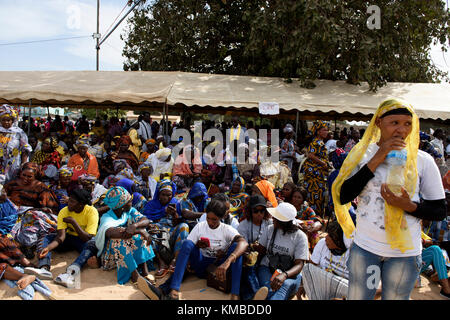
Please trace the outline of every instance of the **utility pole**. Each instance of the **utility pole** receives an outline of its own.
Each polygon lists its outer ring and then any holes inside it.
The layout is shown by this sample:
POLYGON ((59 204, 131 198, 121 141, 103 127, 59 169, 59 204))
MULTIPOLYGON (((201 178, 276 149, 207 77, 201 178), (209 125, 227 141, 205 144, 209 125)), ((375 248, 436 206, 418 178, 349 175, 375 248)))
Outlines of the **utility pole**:
POLYGON ((94 38, 96 38, 96 71, 99 71, 99 51, 100 49, 99 44, 99 40, 101 36, 100 34, 99 27, 100 8, 100 0, 97 0, 97 31, 95 35, 94 33, 94 38))
MULTIPOLYGON (((95 34, 93 34, 93 38, 96 39, 96 71, 99 71, 99 49, 100 51, 99 43, 100 37, 101 37, 99 29, 100 8, 100 0, 97 0, 97 29, 95 34)), ((98 117, 98 109, 96 109, 96 117, 98 117)))

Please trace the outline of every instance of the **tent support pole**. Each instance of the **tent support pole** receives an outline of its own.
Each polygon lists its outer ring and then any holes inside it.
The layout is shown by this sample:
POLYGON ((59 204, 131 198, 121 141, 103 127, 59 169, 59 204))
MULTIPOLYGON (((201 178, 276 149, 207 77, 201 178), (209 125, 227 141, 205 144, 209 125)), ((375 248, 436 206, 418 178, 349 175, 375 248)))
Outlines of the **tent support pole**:
POLYGON ((296 116, 296 121, 295 134, 298 140, 298 132, 299 116, 299 112, 297 109, 296 116))
POLYGON ((28 121, 28 138, 30 134, 31 120, 31 113, 32 99, 29 99, 29 106, 28 121))

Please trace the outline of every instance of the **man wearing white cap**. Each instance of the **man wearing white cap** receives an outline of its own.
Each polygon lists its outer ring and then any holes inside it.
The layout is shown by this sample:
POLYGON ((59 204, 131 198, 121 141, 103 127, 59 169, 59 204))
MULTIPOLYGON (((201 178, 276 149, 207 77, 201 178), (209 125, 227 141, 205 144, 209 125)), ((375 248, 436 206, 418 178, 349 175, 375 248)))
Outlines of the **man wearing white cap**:
POLYGON ((264 256, 257 271, 260 288, 255 295, 254 300, 287 300, 296 294, 301 282, 301 271, 305 262, 309 259, 308 243, 307 236, 297 226, 295 222, 297 211, 293 205, 289 203, 284 202, 279 204, 276 208, 266 208, 273 218, 273 223, 261 237, 258 249, 259 253, 264 256))

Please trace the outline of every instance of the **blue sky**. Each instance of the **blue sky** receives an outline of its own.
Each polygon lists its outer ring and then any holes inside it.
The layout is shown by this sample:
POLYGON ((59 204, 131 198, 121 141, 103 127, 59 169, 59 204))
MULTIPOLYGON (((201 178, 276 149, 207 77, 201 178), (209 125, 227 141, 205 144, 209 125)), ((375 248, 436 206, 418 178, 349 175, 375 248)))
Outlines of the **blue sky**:
MULTIPOLYGON (((91 36, 96 30, 96 0, 22 0, 16 1, 0 0, 0 67, 0 71, 47 70, 95 70, 96 64, 95 40, 91 36), (82 38, 60 41, 2 46, 1 44, 51 39, 67 38, 65 37, 86 37, 82 38)), ((115 31, 102 46, 100 53, 100 70, 123 70, 123 63, 122 50, 124 43, 120 39, 120 34, 124 32, 126 25, 126 19, 115 31)), ((128 0, 100 0, 100 32, 103 36, 128 1, 128 0)), ((450 72, 450 52, 443 54, 439 47, 432 47, 432 58, 434 62, 440 69, 450 72)), ((126 7, 123 14, 130 8, 126 7)))

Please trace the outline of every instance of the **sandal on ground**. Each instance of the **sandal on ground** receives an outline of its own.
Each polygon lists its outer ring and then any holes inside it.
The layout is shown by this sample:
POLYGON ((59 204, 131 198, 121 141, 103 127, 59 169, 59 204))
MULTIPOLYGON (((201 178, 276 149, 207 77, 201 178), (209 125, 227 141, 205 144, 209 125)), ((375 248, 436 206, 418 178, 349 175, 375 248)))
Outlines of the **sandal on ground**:
POLYGON ((62 285, 68 288, 73 287, 74 287, 74 281, 75 281, 73 276, 69 274, 65 273, 58 275, 54 280, 54 282, 60 285, 62 285))
POLYGON ((142 276, 147 280, 151 283, 151 284, 156 285, 156 281, 155 276, 154 276, 151 274, 147 274, 146 276, 142 276))
POLYGON ((154 275, 156 279, 164 278, 167 274, 169 271, 169 269, 167 268, 162 268, 164 269, 160 269, 154 274, 156 275, 154 275))
POLYGON ((143 277, 139 277, 137 282, 137 286, 139 290, 143 292, 150 300, 161 300, 162 298, 162 294, 161 289, 158 288, 153 285, 147 280, 143 277))

